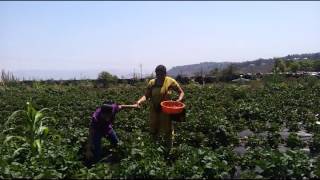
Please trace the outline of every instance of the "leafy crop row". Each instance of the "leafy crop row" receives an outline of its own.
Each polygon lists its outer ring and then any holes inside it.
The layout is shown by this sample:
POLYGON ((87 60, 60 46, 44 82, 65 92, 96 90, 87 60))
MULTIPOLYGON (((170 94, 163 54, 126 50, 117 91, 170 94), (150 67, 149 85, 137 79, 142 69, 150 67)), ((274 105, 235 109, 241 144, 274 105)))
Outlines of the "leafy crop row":
POLYGON ((17 85, 12 87, 0 88, 0 140, 3 145, 0 148, 0 178, 140 178, 279 178, 320 178, 319 154, 320 150, 320 127, 319 123, 320 103, 320 79, 302 78, 303 79, 283 80, 262 82, 256 81, 246 85, 239 85, 222 83, 203 86, 192 84, 183 86, 185 93, 185 104, 187 105, 186 122, 175 123, 175 136, 174 147, 168 154, 163 145, 163 138, 155 143, 149 135, 148 106, 144 104, 141 109, 130 109, 119 113, 114 126, 121 142, 117 148, 112 148, 108 141, 103 141, 105 159, 91 167, 85 166, 83 148, 88 136, 88 127, 92 112, 106 99, 111 99, 119 103, 131 104, 135 102, 144 92, 145 85, 131 86, 120 85, 103 89, 74 85, 70 86, 37 84, 30 86, 17 85), (301 131, 311 134, 310 138, 304 139, 296 134, 301 131))

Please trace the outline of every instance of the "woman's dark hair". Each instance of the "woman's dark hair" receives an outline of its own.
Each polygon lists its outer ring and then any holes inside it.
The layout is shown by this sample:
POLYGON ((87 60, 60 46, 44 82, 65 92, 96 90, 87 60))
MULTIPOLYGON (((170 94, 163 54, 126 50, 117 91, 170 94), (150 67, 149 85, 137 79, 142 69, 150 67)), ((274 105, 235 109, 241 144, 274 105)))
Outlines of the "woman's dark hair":
POLYGON ((101 110, 102 114, 107 114, 112 113, 112 104, 114 104, 114 102, 109 100, 106 101, 105 100, 101 106, 101 110))
POLYGON ((108 104, 110 105, 114 104, 114 101, 110 100, 106 100, 102 103, 104 104, 108 104))
POLYGON ((161 73, 166 74, 166 67, 163 65, 158 65, 155 70, 156 73, 159 73, 157 72, 161 73))

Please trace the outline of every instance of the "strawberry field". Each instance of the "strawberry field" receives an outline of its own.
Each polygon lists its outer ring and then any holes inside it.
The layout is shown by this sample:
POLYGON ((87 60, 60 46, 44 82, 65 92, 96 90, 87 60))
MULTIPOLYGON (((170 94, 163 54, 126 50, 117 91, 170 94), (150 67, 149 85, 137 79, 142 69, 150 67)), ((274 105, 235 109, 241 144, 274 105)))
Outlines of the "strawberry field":
POLYGON ((32 86, 22 85, 17 85, 6 87, 0 87, 0 142, 0 178, 183 178, 320 178, 320 116, 320 80, 312 77, 306 77, 295 79, 269 79, 241 84, 221 83, 202 85, 195 84, 181 85, 185 92, 186 116, 186 122, 175 122, 175 137, 173 149, 167 155, 162 138, 155 143, 149 133, 148 108, 147 102, 139 109, 127 109, 120 112, 117 116, 114 127, 120 140, 119 148, 111 148, 109 141, 103 139, 103 144, 105 160, 88 167, 84 163, 84 152, 83 147, 87 139, 89 122, 93 111, 105 100, 110 99, 121 104, 132 104, 143 94, 146 83, 138 84, 134 86, 121 84, 107 88, 95 88, 89 85, 47 85, 35 82, 32 86))

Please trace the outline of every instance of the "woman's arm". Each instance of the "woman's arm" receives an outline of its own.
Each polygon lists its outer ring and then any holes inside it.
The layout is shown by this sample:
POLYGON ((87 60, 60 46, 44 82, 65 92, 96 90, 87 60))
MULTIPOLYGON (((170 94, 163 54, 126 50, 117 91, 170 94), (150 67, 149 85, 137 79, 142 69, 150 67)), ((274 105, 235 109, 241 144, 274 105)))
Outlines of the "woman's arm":
POLYGON ((138 104, 135 104, 131 105, 119 105, 119 107, 120 109, 125 108, 137 108, 138 106, 138 104))
POLYGON ((138 105, 136 106, 140 107, 140 104, 144 102, 151 97, 153 84, 154 82, 154 80, 150 80, 147 87, 144 95, 137 101, 135 105, 138 105))
POLYGON ((184 92, 180 86, 177 86, 177 89, 179 90, 177 90, 179 94, 179 98, 175 101, 181 102, 184 96, 184 92))

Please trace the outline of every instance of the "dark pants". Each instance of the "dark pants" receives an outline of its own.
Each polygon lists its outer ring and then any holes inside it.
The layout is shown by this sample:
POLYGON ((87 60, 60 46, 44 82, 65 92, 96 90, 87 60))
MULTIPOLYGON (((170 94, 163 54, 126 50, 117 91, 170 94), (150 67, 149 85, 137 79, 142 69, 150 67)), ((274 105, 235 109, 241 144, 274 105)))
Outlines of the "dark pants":
POLYGON ((105 135, 100 132, 96 132, 94 133, 92 143, 93 141, 94 151, 93 149, 94 158, 95 162, 99 161, 101 158, 101 141, 102 137, 106 137, 111 143, 114 147, 115 146, 118 144, 119 140, 114 130, 112 129, 110 133, 111 134, 105 135))

